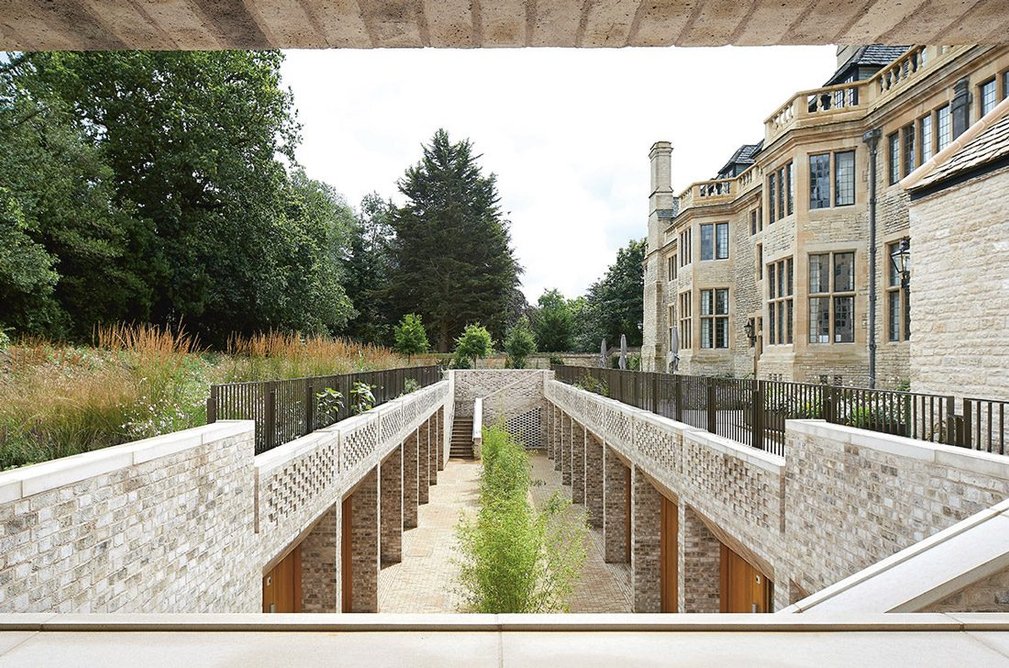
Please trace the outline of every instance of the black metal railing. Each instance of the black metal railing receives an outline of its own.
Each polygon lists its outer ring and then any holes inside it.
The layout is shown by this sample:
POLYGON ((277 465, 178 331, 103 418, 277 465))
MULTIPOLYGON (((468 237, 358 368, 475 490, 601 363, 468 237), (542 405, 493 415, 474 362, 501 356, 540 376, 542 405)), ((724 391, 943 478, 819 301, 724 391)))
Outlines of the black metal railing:
POLYGON ((370 385, 377 406, 401 395, 407 390, 407 381, 419 388, 436 383, 442 378, 438 366, 424 366, 326 376, 309 377, 283 380, 212 385, 207 404, 207 423, 222 419, 250 419, 256 422, 256 454, 261 453, 344 419, 352 414, 351 390, 358 382, 370 385), (324 399, 320 401, 317 395, 328 388, 342 393, 343 405, 337 410, 328 410, 324 399))
POLYGON ((553 366, 557 380, 578 385, 617 400, 779 455, 784 453, 785 419, 817 419, 874 431, 1002 454, 1007 454, 1009 402, 970 398, 961 400, 962 413, 957 412, 958 402, 954 396, 777 381, 707 377, 580 367, 553 366))

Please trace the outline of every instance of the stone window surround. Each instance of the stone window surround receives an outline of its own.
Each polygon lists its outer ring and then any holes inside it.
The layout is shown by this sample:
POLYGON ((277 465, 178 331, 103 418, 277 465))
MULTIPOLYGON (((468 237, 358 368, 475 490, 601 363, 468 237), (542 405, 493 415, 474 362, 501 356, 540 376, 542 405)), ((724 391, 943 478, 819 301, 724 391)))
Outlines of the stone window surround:
POLYGON ((701 261, 711 261, 729 259, 729 222, 720 222, 718 223, 700 223, 701 261))
POLYGON ((692 290, 687 290, 679 293, 679 310, 680 344, 682 349, 692 349, 692 290))
POLYGON ((793 257, 786 257, 768 264, 768 292, 766 297, 768 306, 768 332, 767 345, 791 345, 794 340, 794 261, 793 257), (776 326, 780 318, 782 327, 776 326), (788 316, 781 316, 784 312, 788 316))
POLYGON ((854 343, 855 302, 857 285, 855 281, 857 265, 857 252, 853 250, 842 250, 838 251, 812 252, 808 254, 807 264, 808 268, 808 279, 807 284, 809 309, 807 340, 810 345, 840 344, 850 344, 854 343), (837 324, 837 304, 839 299, 850 299, 851 307, 849 317, 852 336, 851 340, 838 341, 836 328, 837 324), (814 317, 813 300, 826 300, 829 325, 827 340, 814 340, 814 335, 818 338, 823 335, 814 333, 814 317), (851 263, 852 269, 851 274, 852 284, 850 289, 837 290, 835 282, 837 278, 836 267, 838 255, 852 255, 851 263), (827 256, 828 264, 827 291, 822 291, 812 285, 813 277, 813 263, 812 258, 818 256, 827 256))
POLYGON ((729 288, 708 288, 700 290, 701 304, 700 318, 701 330, 701 339, 700 343, 702 349, 726 349, 730 348, 729 321, 730 300, 729 293, 729 288), (724 304, 724 310, 719 309, 719 293, 724 293, 725 297, 724 304), (724 345, 720 345, 719 326, 723 327, 724 339, 724 345), (704 312, 706 302, 708 306, 708 313, 704 312), (705 324, 709 325, 705 336, 705 324))

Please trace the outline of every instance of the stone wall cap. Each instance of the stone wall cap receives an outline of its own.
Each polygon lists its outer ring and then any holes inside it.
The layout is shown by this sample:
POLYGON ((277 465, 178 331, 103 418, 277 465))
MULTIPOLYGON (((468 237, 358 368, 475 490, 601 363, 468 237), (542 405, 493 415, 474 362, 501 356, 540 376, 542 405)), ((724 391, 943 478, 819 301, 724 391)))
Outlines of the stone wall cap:
POLYGON ((1003 455, 889 434, 829 423, 822 420, 786 420, 786 429, 815 437, 819 436, 901 457, 909 458, 967 471, 988 475, 1009 481, 1009 457, 1003 455))
POLYGON ((0 503, 12 501, 76 483, 89 478, 126 468, 207 444, 213 441, 248 433, 251 442, 254 425, 253 421, 228 421, 190 429, 83 453, 23 467, 0 473, 0 503))

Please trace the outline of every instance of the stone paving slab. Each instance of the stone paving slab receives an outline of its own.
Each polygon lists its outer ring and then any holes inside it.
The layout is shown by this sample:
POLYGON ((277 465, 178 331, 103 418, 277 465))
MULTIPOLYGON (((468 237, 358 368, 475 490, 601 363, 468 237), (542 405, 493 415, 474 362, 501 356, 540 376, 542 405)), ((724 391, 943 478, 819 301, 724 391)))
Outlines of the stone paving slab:
POLYGON ((462 600, 458 590, 459 556, 455 528, 464 509, 475 512, 478 504, 480 462, 473 460, 451 459, 439 474, 438 484, 430 487, 429 503, 419 506, 417 528, 405 531, 403 535, 403 562, 383 568, 379 576, 379 611, 385 613, 457 613, 462 600))
MULTIPOLYGON (((633 611, 633 599, 630 564, 606 564, 604 558, 604 544, 601 530, 590 529, 587 538, 587 556, 580 580, 575 587, 570 605, 570 613, 624 613, 633 611)), ((534 504, 541 508, 556 490, 561 490, 566 499, 571 499, 571 485, 562 485, 561 473, 554 470, 552 461, 540 452, 531 455, 533 483, 532 494, 534 504)), ((567 511, 585 522, 586 515, 585 506, 572 504, 567 511)))
MULTIPOLYGON (((460 555, 455 534, 456 527, 463 512, 477 512, 481 463, 473 460, 450 460, 439 476, 438 485, 430 487, 430 502, 419 507, 418 527, 403 533, 403 562, 383 568, 379 576, 379 611, 385 613, 457 613, 462 602, 458 581, 460 555)), ((576 586, 571 603, 571 612, 630 612, 632 608, 629 564, 604 564, 602 535, 599 531, 591 530, 587 540, 587 559, 580 582, 576 586)), ((532 496, 534 504, 541 507, 557 489, 570 498, 570 486, 562 488, 560 474, 552 470, 552 464, 542 453, 532 453, 532 496)), ((572 506, 568 512, 584 518, 584 507, 572 506)))

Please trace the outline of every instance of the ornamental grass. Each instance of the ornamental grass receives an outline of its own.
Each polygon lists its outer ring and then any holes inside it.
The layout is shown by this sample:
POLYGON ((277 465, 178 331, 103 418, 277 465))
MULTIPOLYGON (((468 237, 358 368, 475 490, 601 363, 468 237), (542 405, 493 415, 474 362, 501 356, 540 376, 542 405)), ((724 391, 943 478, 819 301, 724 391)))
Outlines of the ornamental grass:
POLYGON ((338 339, 280 334, 232 338, 226 354, 204 350, 197 340, 180 328, 120 324, 96 328, 93 347, 77 346, 24 338, 0 353, 0 470, 54 459, 206 424, 206 399, 212 383, 291 378, 307 375, 323 375, 405 366, 405 359, 388 350, 338 339))

